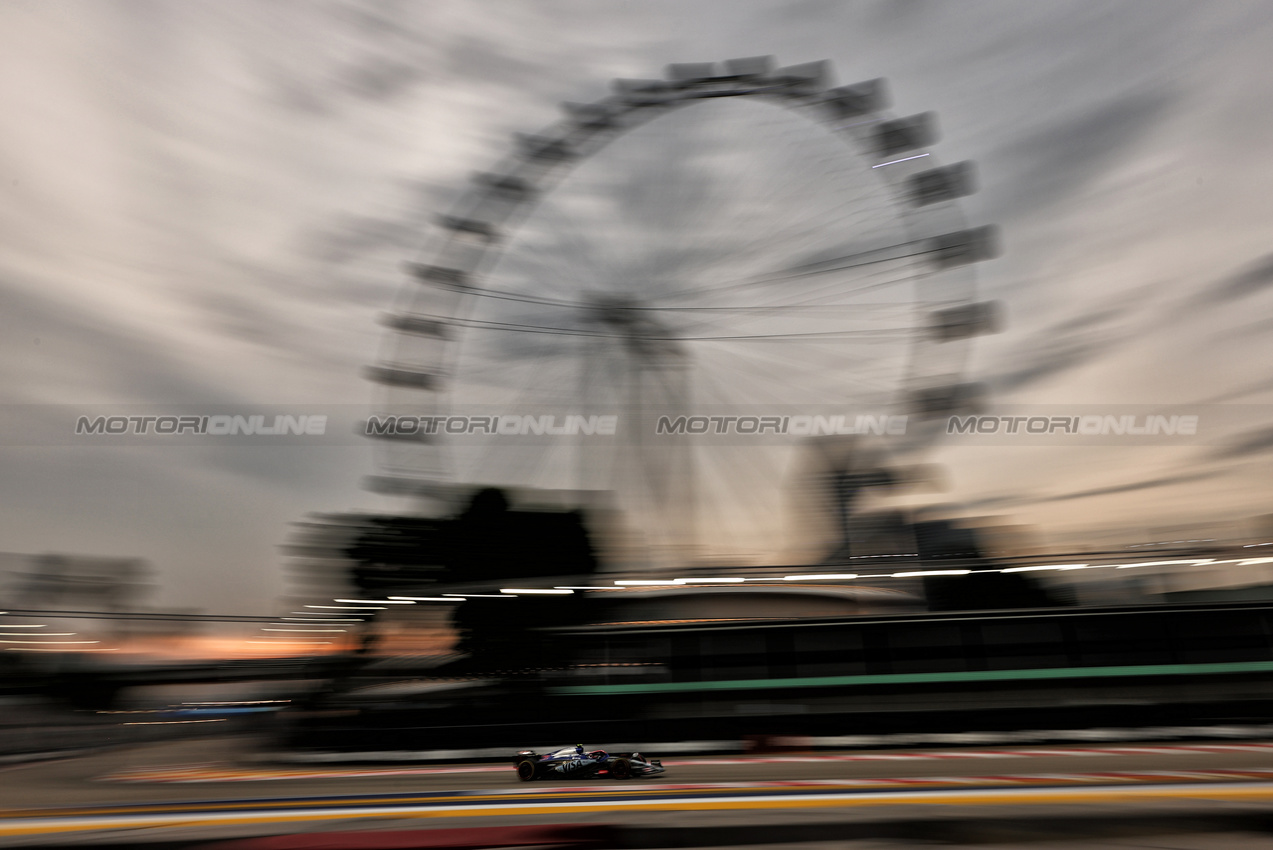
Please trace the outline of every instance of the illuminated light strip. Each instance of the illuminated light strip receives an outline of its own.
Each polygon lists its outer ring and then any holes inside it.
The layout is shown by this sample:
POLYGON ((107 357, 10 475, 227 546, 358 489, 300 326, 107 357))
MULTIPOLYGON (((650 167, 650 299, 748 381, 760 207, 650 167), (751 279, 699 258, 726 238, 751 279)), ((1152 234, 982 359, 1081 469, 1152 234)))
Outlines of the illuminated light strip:
POLYGON ((1186 560, 1169 560, 1124 564, 1118 565, 1117 569, 1146 567, 1151 566, 1182 565, 1186 564, 1191 565, 1195 565, 1211 563, 1210 559, 1188 559, 1186 560))
POLYGON ((45 624, 32 625, 14 624, 4 624, 1 628, 40 628, 44 628, 48 626, 45 624))
POLYGON ((12 836, 72 832, 99 829, 133 829, 159 827, 298 822, 349 818, 491 816, 593 812, 613 809, 666 811, 795 808, 880 805, 953 805, 1100 802, 1159 799, 1273 800, 1273 782, 1231 782, 1227 783, 1188 783, 1142 786, 1110 785, 976 789, 939 789, 870 791, 819 793, 811 790, 744 797, 702 797, 646 798, 622 797, 603 800, 508 803, 500 802, 472 805, 400 805, 370 806, 344 805, 328 808, 281 808, 266 812, 214 812, 194 814, 180 811, 158 814, 62 818, 50 817, 26 817, 0 821, 0 836, 12 836))
POLYGON ((315 629, 293 628, 266 628, 262 627, 261 631, 272 632, 297 632, 314 633, 318 632, 333 633, 345 633, 347 629, 315 629))
POLYGON ((511 597, 505 594, 473 594, 449 593, 442 597, 450 601, 462 601, 468 598, 495 598, 506 599, 511 597))
POLYGON ((100 643, 100 640, 61 641, 20 640, 19 640, 0 640, 0 643, 9 644, 35 644, 58 645, 83 644, 93 644, 100 643))
POLYGON ((962 575, 970 574, 973 571, 966 569, 960 570, 931 570, 898 572, 891 575, 896 578, 903 577, 943 576, 962 575))
POLYGON ((334 609, 360 611, 367 611, 388 610, 382 607, 368 606, 332 605, 306 605, 303 607, 314 609, 334 609))
POLYGON ((70 648, 63 648, 55 643, 51 642, 52 645, 45 647, 27 646, 29 647, 4 647, 5 651, 25 651, 48 652, 102 652, 119 651, 118 648, 82 648, 78 647, 70 648))
POLYGON ((517 595, 524 594, 557 595, 570 595, 574 593, 572 589, 550 588, 500 588, 501 594, 517 595))
POLYGON ((913 160, 930 156, 929 152, 917 155, 875 165, 871 168, 877 168, 889 165, 913 160))
MULTIPOLYGON (((934 576, 954 576, 995 572, 1006 573, 1041 571, 1062 571, 1086 569, 1126 569, 1159 566, 1187 565, 1202 566, 1236 563, 1239 567, 1273 562, 1273 557, 1258 558, 1217 560, 1211 558, 1179 559, 1121 564, 1071 564, 1037 565, 1004 568, 997 570, 927 570, 907 571, 889 574, 866 575, 854 573, 794 575, 779 577, 719 577, 679 578, 668 580, 615 580, 616 587, 682 587, 695 584, 737 584, 761 581, 811 581, 900 578, 934 576)), ((306 609, 332 609, 340 611, 368 611, 387 610, 381 606, 392 604, 413 604, 418 601, 454 601, 465 598, 506 598, 519 594, 562 594, 579 590, 614 590, 609 586, 558 586, 551 589, 502 589, 501 594, 471 594, 451 593, 436 597, 419 597, 397 596, 382 600, 336 599, 336 602, 353 603, 353 605, 306 605, 306 609)), ((0 628, 39 628, 44 626, 14 625, 0 628)))
POLYGON ((1053 570, 1070 570, 1088 568, 1090 564, 1060 564, 1056 565, 1050 565, 1030 566, 1006 568, 999 571, 1003 573, 1010 573, 1030 571, 1053 570))
MULTIPOLYGON (((68 636, 73 636, 78 633, 38 633, 42 637, 50 637, 57 636, 61 637, 68 636)), ((0 636, 17 637, 22 637, 31 636, 33 633, 22 633, 0 632, 0 636)), ((3 628, 8 628, 7 626, 3 628)))
MULTIPOLYGON (((1224 559, 1201 558, 1195 559, 1181 559, 1121 564, 1068 564, 1034 565, 994 569, 934 571, 912 571, 889 574, 846 574, 792 575, 781 577, 761 577, 744 579, 748 581, 790 581, 823 580, 876 579, 929 575, 954 575, 1027 572, 1032 571, 1062 571, 1092 569, 1119 569, 1161 566, 1213 566, 1227 564, 1246 566, 1273 562, 1273 557, 1266 558, 1224 559)), ((640 582, 648 584, 664 584, 664 582, 640 582)), ((861 556, 866 557, 895 557, 891 556, 861 556)), ((632 585, 639 582, 624 582, 632 585)))
POLYGON ((604 694, 678 692, 689 692, 701 690, 764 690, 794 688, 898 684, 1101 678, 1166 675, 1205 675, 1231 673, 1273 672, 1273 661, 1221 662, 1208 663, 1030 669, 857 675, 763 679, 599 685, 569 685, 552 687, 549 692, 561 694, 604 694))

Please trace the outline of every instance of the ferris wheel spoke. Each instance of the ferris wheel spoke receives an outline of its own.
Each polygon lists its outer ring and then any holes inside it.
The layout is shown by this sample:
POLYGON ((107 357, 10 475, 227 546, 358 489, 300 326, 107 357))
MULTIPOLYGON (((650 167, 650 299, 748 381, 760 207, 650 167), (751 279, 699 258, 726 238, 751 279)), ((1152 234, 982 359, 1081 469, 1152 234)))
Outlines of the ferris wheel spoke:
POLYGON ((876 392, 895 386, 900 368, 897 357, 878 346, 867 347, 859 346, 847 353, 838 343, 811 343, 804 346, 777 351, 752 349, 741 351, 737 356, 755 361, 751 369, 759 370, 763 368, 763 359, 771 362, 776 370, 785 368, 786 374, 812 372, 820 375, 819 391, 824 394, 829 386, 840 388, 842 392, 849 387, 876 392))
MULTIPOLYGON (((830 210, 816 218, 811 216, 793 219, 783 228, 764 233, 762 238, 750 243, 736 257, 740 266, 751 265, 756 259, 780 255, 793 258, 826 252, 835 246, 827 244, 826 222, 834 221, 841 226, 852 224, 839 215, 840 210, 830 210)), ((683 298, 698 294, 692 289, 681 293, 683 298)), ((875 211, 877 215, 883 213, 882 204, 875 211)), ((855 228, 860 232, 869 232, 870 228, 855 228)), ((772 276, 785 276, 784 272, 780 271, 772 276)), ((808 264, 796 263, 797 268, 808 264)), ((753 274, 748 279, 756 279, 753 274)))
POLYGON ((873 382, 868 376, 866 361, 856 362, 852 373, 846 374, 843 367, 843 351, 818 351, 805 348, 789 350, 786 357, 740 348, 730 350, 729 356, 739 374, 747 376, 746 389, 730 389, 722 380, 703 377, 703 387, 712 397, 731 401, 758 402, 762 396, 767 402, 787 404, 800 403, 830 403, 828 383, 841 387, 849 383, 875 392, 891 384, 883 375, 873 382), (803 376, 820 375, 817 381, 803 376), (841 366, 837 371, 830 371, 832 366, 841 366))
MULTIPOLYGON (((696 313, 741 314, 757 313, 768 316, 781 314, 824 313, 828 311, 863 312, 875 311, 881 313, 911 308, 909 304, 894 302, 858 302, 847 304, 825 304, 817 299, 824 297, 842 297, 845 293, 839 289, 830 287, 828 294, 811 296, 792 304, 779 303, 767 305, 727 305, 675 306, 631 305, 614 308, 638 313, 692 314, 696 313)), ((479 290, 454 287, 453 291, 466 294, 474 298, 500 300, 543 307, 548 310, 579 311, 595 307, 595 302, 547 298, 509 290, 486 288, 479 290)), ((428 333, 436 333, 447 318, 436 314, 418 315, 413 318, 430 321, 428 333)), ((404 313, 388 318, 389 324, 399 330, 410 330, 411 318, 404 313)), ((963 303, 961 298, 951 303, 963 303)))
POLYGON ((841 329, 821 331, 757 333, 677 334, 663 336, 646 333, 637 337, 621 332, 608 332, 579 328, 539 325, 515 322, 501 322, 490 320, 463 319, 452 322, 458 328, 515 333, 604 338, 619 340, 634 338, 651 342, 711 342, 782 341, 820 339, 874 339, 907 338, 914 333, 918 326, 906 326, 865 330, 849 330, 841 329))
MULTIPOLYGON (((810 221, 800 220, 790 224, 788 230, 763 234, 760 238, 749 241, 738 250, 730 251, 728 257, 728 267, 744 268, 755 263, 758 258, 770 256, 779 251, 795 256, 817 250, 818 246, 811 236, 807 247, 801 248, 801 242, 794 238, 797 234, 807 234, 811 227, 810 221)), ((724 281, 720 281, 720 270, 713 268, 713 274, 718 280, 706 286, 692 286, 670 293, 668 297, 675 299, 695 298, 704 294, 714 295, 726 285, 735 287, 754 286, 766 281, 759 280, 754 274, 735 276, 726 275, 724 281)), ((695 276, 691 269, 686 279, 693 280, 695 276)), ((768 275, 776 281, 778 276, 768 275)))
POLYGON ((906 242, 827 260, 799 265, 771 272, 759 277, 679 292, 676 297, 686 298, 756 287, 770 286, 801 278, 810 277, 856 268, 894 262, 931 253, 927 240, 906 242))

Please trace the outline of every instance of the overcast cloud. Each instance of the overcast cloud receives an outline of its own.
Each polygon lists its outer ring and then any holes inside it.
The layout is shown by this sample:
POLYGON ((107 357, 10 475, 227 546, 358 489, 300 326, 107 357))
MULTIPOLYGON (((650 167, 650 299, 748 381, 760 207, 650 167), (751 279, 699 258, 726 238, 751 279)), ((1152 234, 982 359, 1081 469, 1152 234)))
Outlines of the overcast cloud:
MULTIPOLYGON (((0 394, 6 418, 37 430, 52 404, 365 404, 373 397, 361 367, 375 360, 384 332, 375 322, 404 283, 401 263, 417 258, 435 220, 461 194, 471 173, 488 169, 508 150, 511 134, 551 124, 560 102, 599 99, 613 78, 659 76, 666 64, 775 53, 784 65, 829 58, 841 83, 886 76, 897 114, 937 110, 942 161, 976 160, 981 191, 963 204, 972 222, 1000 225, 1005 254, 978 269, 980 292, 1006 304, 1005 332, 976 342, 969 378, 987 383, 997 404, 1104 405, 1273 404, 1272 170, 1265 155, 1273 135, 1273 6, 1238 2, 649 2, 12 2, 0 6, 0 394)), ((369 447, 308 449, 58 448, 0 445, 0 551, 125 555, 148 558, 162 584, 157 601, 246 613, 266 612, 282 588, 280 545, 305 513, 392 505, 359 489, 373 465, 369 447)), ((989 504, 1004 493, 1021 494, 1004 513, 1058 535, 1116 522, 1139 528, 1273 512, 1273 442, 1258 411, 1234 425, 1222 444, 1152 448, 939 448, 954 504, 989 504)))

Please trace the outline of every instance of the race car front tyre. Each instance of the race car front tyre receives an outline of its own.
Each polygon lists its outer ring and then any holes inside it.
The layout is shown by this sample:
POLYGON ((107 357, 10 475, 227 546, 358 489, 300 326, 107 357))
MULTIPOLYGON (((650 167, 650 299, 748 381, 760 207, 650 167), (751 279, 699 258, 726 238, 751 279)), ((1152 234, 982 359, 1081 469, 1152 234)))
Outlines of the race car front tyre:
POLYGON ((531 760, 527 759, 517 763, 517 774, 519 779, 523 781, 533 781, 536 777, 537 771, 535 763, 531 760))
POLYGON ((609 775, 615 779, 628 779, 632 777, 633 773, 632 766, 629 760, 625 758, 617 758, 610 764, 609 771, 609 775))

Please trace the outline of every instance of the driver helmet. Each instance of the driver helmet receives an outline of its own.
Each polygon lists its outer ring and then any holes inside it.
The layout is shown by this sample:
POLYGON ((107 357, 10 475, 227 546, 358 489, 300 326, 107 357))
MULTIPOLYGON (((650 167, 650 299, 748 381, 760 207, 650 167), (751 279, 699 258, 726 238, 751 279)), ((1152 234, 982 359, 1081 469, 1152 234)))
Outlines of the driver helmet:
POLYGON ((576 744, 575 748, 576 754, 584 754, 584 748, 582 744, 576 744))

